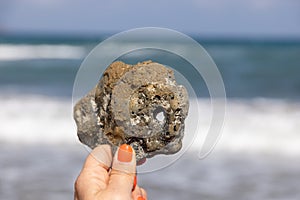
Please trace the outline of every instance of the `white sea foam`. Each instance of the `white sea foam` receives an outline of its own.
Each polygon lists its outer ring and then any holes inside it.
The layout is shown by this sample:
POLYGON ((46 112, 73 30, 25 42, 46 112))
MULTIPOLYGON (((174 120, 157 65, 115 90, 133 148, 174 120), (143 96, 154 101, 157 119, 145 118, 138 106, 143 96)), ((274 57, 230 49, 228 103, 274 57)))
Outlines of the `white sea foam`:
POLYGON ((21 143, 25 144, 38 143, 48 143, 52 144, 61 143, 75 143, 77 139, 75 132, 76 132, 75 125, 72 118, 72 111, 71 100, 65 99, 50 98, 39 96, 24 96, 14 97, 16 96, 6 97, 0 96, 1 107, 0 118, 1 123, 0 130, 0 142, 11 143, 21 143))
MULTIPOLYGON (((228 100, 227 105, 227 116, 221 139, 218 143, 215 150, 218 151, 269 153, 278 153, 292 155, 300 155, 300 136, 299 132, 300 128, 300 103, 294 102, 286 102, 282 100, 262 99, 255 99, 251 100, 228 100)), ((62 99, 39 96, 25 96, 14 96, 8 97, 0 96, 0 103, 1 107, 0 118, 1 123, 0 130, 0 142, 7 143, 23 143, 27 144, 40 143, 54 144, 63 143, 79 143, 76 134, 76 127, 72 117, 72 104, 70 99, 62 99)), ((210 122, 209 119, 210 105, 209 100, 200 100, 200 123, 201 131, 207 131, 210 122)), ((203 141, 196 140, 189 150, 193 151, 199 151, 203 141)), ((188 120, 186 126, 189 127, 193 120, 188 120)))
MULTIPOLYGON (((300 147, 299 143, 300 139, 300 103, 273 99, 259 99, 245 100, 227 100, 227 109, 226 118, 221 137, 216 146, 215 151, 221 151, 241 153, 276 153, 294 156, 296 155, 300 156, 300 147)), ((201 141, 196 140, 190 149, 199 151, 201 147, 201 141)), ((209 105, 209 101, 201 101, 201 107, 206 109, 209 105)), ((204 120, 201 126, 208 128, 209 120, 204 120)), ((202 116, 206 116, 207 110, 204 109, 202 116)))
POLYGON ((28 45, 22 44, 18 45, 12 44, 0 44, 0 61, 24 60, 33 59, 80 59, 84 58, 87 54, 88 53, 86 49, 82 46, 69 45, 63 44, 57 44, 53 45, 49 44, 28 45))
MULTIPOLYGON (((63 44, 0 44, 0 61, 28 60, 35 59, 81 59, 85 58, 88 54, 92 46, 75 45, 63 44)), ((106 46, 106 53, 107 55, 111 54, 115 55, 115 49, 125 48, 133 51, 140 48, 141 46, 148 47, 152 47, 156 43, 145 43, 140 42, 136 43, 112 43, 106 46)), ((166 43, 166 47, 170 48, 179 52, 193 54, 194 51, 179 43, 172 44, 170 43, 166 43)), ((143 51, 139 52, 136 52, 130 56, 136 56, 143 55, 143 51)))

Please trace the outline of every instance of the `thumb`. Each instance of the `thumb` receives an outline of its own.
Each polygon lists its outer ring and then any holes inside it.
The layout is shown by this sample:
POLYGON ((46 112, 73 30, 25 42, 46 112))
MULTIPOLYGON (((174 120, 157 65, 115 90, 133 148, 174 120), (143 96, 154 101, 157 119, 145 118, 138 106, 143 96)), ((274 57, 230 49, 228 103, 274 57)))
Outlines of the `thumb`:
POLYGON ((130 145, 124 144, 118 148, 113 160, 111 173, 108 188, 114 192, 115 192, 124 197, 129 196, 131 196, 136 170, 136 162, 135 153, 133 149, 130 145))

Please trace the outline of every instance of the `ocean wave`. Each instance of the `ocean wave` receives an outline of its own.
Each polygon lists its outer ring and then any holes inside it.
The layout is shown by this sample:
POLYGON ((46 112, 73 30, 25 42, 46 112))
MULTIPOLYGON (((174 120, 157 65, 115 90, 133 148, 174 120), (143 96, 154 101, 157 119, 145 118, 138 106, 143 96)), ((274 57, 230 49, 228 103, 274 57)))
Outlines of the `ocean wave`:
MULTIPOLYGON (((300 109, 299 102, 288 102, 283 100, 269 99, 234 100, 230 99, 227 103, 227 116, 221 138, 216 147, 215 151, 223 151, 253 153, 278 153, 288 155, 300 155, 300 148, 299 143, 300 137, 299 133, 300 126, 299 122, 300 116, 300 109)), ((2 109, 0 113, 1 126, 0 127, 0 142, 4 143, 23 144, 72 144, 79 143, 76 134, 76 126, 72 117, 72 101, 68 98, 58 98, 28 95, 22 96, 12 96, 8 97, 0 96, 0 102, 2 109)), ((199 121, 200 131, 199 135, 206 133, 210 124, 210 103, 209 99, 201 99, 199 107, 201 112, 199 121)), ((200 151, 203 141, 203 137, 198 137, 191 146, 190 151, 200 151)), ((194 120, 189 118, 186 122, 186 127, 190 127, 194 120)))
POLYGON ((75 125, 72 118, 72 109, 71 100, 59 98, 52 98, 36 95, 22 95, 18 96, 10 96, 6 97, 0 96, 0 102, 2 109, 0 116, 1 123, 0 132, 0 143, 31 144, 36 144, 43 143, 48 144, 71 143, 75 143, 77 138, 75 137, 76 133, 75 125))
MULTIPOLYGON (((255 99, 241 99, 239 100, 229 99, 227 103, 227 110, 225 123, 220 141, 216 146, 216 151, 221 151, 241 153, 241 152, 248 153, 275 153, 294 156, 295 155, 300 156, 300 148, 299 144, 300 138, 299 132, 300 126, 299 122, 300 116, 300 102, 294 101, 288 101, 281 99, 273 99, 257 98, 255 99)), ((193 147, 195 151, 199 145, 199 141, 196 141, 193 147)))
MULTIPOLYGON (((0 61, 28 60, 37 59, 81 59, 85 58, 91 50, 93 46, 86 45, 55 44, 0 44, 0 61)), ((154 43, 140 42, 130 43, 126 43, 121 42, 117 43, 112 43, 106 46, 106 54, 109 55, 114 54, 115 50, 122 48, 130 49, 129 53, 132 51, 136 53, 130 54, 129 57, 134 57, 144 55, 144 51, 135 51, 142 46, 146 49, 148 47, 152 47, 154 43)), ((175 44, 165 43, 166 47, 184 53, 188 52, 193 54, 194 50, 188 48, 180 43, 173 43, 175 44)), ((160 52, 158 50, 151 53, 156 54, 160 52)))
POLYGON ((54 45, 48 44, 40 44, 36 45, 22 44, 18 45, 12 44, 0 44, 0 61, 10 61, 19 60, 42 59, 81 59, 85 57, 87 55, 88 51, 84 46, 69 45, 63 44, 58 44, 54 45))

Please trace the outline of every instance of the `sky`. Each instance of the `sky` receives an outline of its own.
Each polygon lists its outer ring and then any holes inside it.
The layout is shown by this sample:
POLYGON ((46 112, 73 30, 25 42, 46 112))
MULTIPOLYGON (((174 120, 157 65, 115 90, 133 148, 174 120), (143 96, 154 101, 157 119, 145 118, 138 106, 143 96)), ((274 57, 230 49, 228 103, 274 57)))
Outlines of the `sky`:
POLYGON ((96 34, 106 32, 117 32, 139 27, 152 26, 170 28, 189 34, 201 34, 205 36, 244 37, 285 37, 289 38, 293 37, 300 38, 300 0, 150 0, 107 0, 103 1, 99 0, 0 0, 0 32, 9 33, 35 33, 58 34, 96 34))

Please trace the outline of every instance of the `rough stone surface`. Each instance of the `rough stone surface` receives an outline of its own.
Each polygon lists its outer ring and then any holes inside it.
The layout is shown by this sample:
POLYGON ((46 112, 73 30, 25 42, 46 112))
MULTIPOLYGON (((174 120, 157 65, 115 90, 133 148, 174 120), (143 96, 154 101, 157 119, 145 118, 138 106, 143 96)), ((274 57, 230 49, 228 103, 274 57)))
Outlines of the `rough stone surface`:
POLYGON ((137 161, 144 158, 148 158, 158 154, 172 154, 177 152, 181 149, 184 132, 184 121, 188 113, 189 104, 187 91, 184 87, 176 83, 173 71, 161 64, 148 61, 132 65, 118 61, 111 64, 106 70, 96 87, 77 103, 74 108, 74 117, 78 129, 77 133, 80 141, 92 148, 102 144, 110 144, 113 148, 113 152, 121 144, 125 143, 129 144, 135 149, 137 161))

